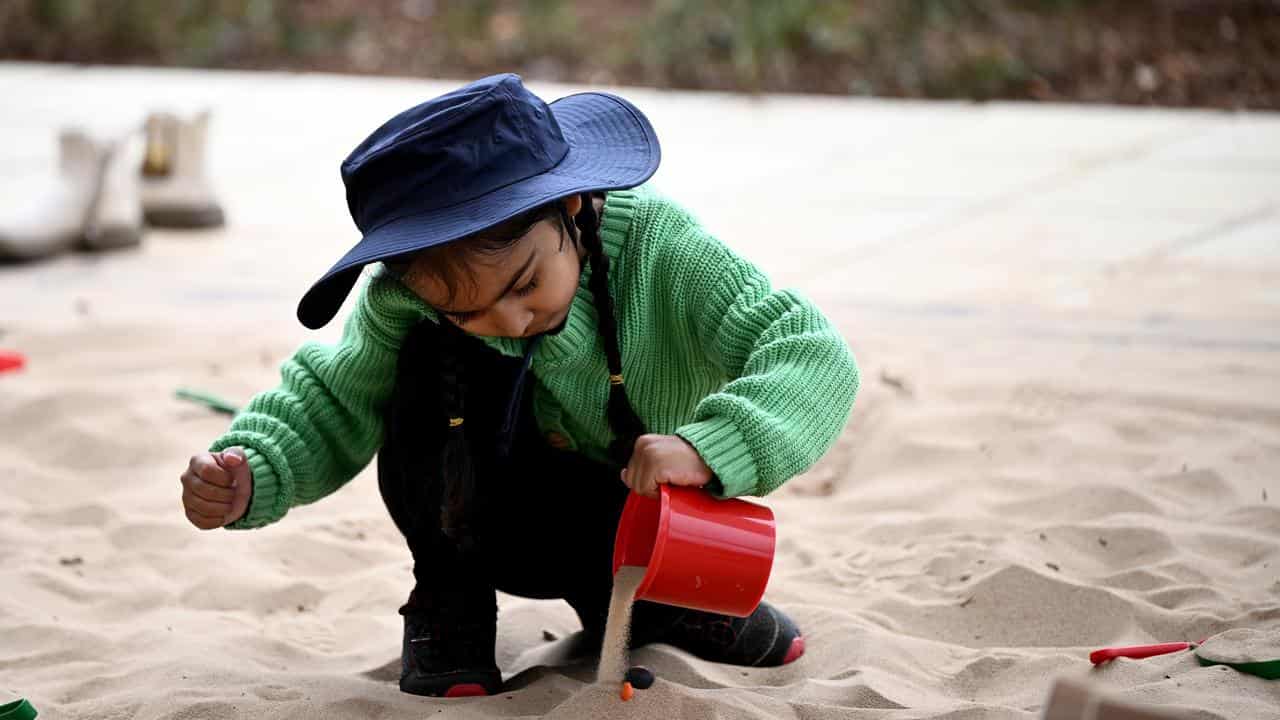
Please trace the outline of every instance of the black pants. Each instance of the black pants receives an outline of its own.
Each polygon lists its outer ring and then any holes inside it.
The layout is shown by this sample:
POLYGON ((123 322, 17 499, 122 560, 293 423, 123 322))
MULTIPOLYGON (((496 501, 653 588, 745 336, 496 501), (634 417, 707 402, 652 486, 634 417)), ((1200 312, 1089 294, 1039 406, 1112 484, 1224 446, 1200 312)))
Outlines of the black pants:
POLYGON ((465 387, 465 433, 476 470, 474 547, 464 552, 440 531, 440 449, 448 431, 439 378, 442 329, 426 320, 408 334, 400 354, 395 389, 386 412, 385 439, 378 460, 379 488, 392 518, 405 537, 413 556, 415 588, 401 613, 430 612, 434 606, 461 604, 472 610, 493 611, 495 590, 534 599, 567 599, 589 631, 601 631, 606 616, 612 580, 612 551, 616 526, 628 493, 615 468, 548 446, 537 427, 526 390, 508 456, 502 457, 495 451, 521 361, 506 357, 470 337, 456 339, 465 387))

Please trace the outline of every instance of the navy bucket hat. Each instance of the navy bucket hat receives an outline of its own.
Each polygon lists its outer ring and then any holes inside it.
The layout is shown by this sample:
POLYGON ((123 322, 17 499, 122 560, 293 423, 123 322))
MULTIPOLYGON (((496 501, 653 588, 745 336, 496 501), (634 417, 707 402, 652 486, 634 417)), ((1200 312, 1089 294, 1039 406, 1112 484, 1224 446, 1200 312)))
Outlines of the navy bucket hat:
POLYGON ((650 179, 661 161, 657 136, 646 117, 628 101, 610 94, 594 92, 571 95, 548 104, 526 89, 516 74, 490 76, 402 112, 374 131, 340 165, 350 214, 363 237, 303 295, 296 314, 304 326, 315 329, 329 323, 349 293, 365 264, 456 240, 485 229, 547 202, 578 193, 634 187, 650 179))

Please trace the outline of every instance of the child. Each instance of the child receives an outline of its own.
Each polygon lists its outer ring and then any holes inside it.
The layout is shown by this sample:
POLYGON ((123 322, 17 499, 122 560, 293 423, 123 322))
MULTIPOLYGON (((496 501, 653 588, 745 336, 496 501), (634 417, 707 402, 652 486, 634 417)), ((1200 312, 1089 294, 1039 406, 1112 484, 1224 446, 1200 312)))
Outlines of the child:
MULTIPOLYGON (((414 558, 414 587, 403 607, 402 691, 439 696, 494 693, 502 682, 495 660, 496 590, 527 597, 567 599, 583 623, 582 641, 599 646, 610 595, 612 541, 628 491, 654 496, 660 484, 699 486, 720 497, 766 494, 816 461, 840 433, 852 405, 859 377, 847 345, 816 309, 793 291, 773 291, 762 273, 705 232, 683 209, 641 186, 657 169, 661 152, 653 128, 637 108, 616 96, 583 92, 546 105, 511 74, 489 77, 405 111, 374 131, 341 165, 349 209, 364 237, 303 296, 297 315, 305 326, 318 329, 333 317, 366 265, 374 266, 336 347, 306 344, 283 366, 281 386, 258 395, 208 451, 194 456, 182 477, 187 518, 198 527, 256 528, 278 520, 294 505, 314 502, 347 482, 377 454, 379 491, 414 558)), ((634 610, 632 643, 666 642, 712 662, 774 667, 803 654, 804 640, 792 620, 766 602, 745 619, 642 602, 634 610)))

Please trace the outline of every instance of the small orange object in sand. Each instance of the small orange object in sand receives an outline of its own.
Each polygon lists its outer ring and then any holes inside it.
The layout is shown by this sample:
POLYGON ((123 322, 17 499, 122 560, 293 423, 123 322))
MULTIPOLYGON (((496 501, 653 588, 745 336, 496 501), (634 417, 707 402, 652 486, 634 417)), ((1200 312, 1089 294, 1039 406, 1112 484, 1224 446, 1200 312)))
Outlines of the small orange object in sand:
POLYGON ((634 695, 634 690, 632 684, 629 682, 623 682, 621 689, 620 696, 623 701, 630 701, 634 695))

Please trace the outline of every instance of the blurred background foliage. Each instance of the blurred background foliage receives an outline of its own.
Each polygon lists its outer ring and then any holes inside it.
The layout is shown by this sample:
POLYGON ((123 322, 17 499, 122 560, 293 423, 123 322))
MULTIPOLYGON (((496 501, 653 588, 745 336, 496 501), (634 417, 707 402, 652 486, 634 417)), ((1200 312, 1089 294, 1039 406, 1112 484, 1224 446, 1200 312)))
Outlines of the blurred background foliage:
POLYGON ((799 92, 986 100, 1004 98, 1235 108, 1280 108, 1280 0, 765 0, 472 0, 6 0, 0 4, 0 58, 75 62, 304 70, 466 78, 508 69, 539 80, 761 92, 799 92))

